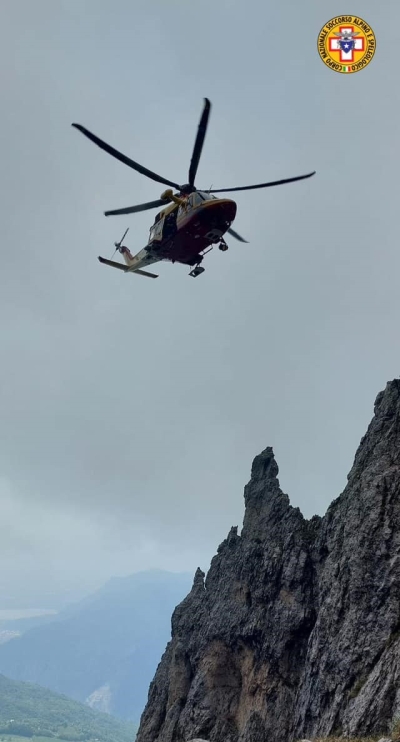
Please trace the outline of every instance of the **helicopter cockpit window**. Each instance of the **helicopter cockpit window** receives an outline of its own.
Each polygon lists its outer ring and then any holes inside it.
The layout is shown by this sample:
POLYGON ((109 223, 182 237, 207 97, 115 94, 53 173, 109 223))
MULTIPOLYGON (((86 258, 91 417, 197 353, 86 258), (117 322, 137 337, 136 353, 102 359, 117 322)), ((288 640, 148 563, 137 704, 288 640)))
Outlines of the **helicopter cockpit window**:
POLYGON ((199 196, 202 200, 206 201, 214 199, 218 198, 217 197, 207 192, 201 192, 197 191, 195 196, 199 196))

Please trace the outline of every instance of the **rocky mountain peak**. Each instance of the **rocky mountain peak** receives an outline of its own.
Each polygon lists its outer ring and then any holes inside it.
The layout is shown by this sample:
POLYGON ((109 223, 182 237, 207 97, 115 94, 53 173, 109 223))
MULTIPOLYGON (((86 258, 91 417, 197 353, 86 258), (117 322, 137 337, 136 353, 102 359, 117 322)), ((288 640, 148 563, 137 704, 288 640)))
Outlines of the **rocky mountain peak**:
POLYGON ((362 735, 384 733, 400 710, 400 480, 400 380, 394 380, 376 397, 374 418, 360 444, 344 492, 330 506, 325 516, 306 521, 280 489, 277 466, 272 448, 267 448, 253 460, 250 480, 244 490, 245 510, 243 529, 232 528, 213 559, 206 577, 200 569, 196 573, 191 592, 175 610, 172 620, 172 636, 150 689, 148 703, 142 717, 137 742, 181 742, 196 737, 218 742, 272 742, 333 734, 362 735))
POLYGON ((265 483, 269 482, 280 485, 277 479, 279 471, 279 468, 276 461, 272 447, 267 447, 266 449, 254 458, 251 470, 251 478, 252 482, 262 481, 265 483))
POLYGON ((400 451, 399 429, 400 421, 400 378, 387 383, 386 388, 377 395, 374 406, 374 416, 366 433, 363 437, 355 457, 354 464, 348 476, 348 480, 359 477, 361 473, 365 476, 372 473, 375 462, 379 462, 380 472, 384 466, 389 465, 392 458, 398 463, 398 458, 400 451))
POLYGON ((245 512, 241 537, 248 539, 256 539, 273 538, 275 529, 281 533, 283 524, 294 519, 299 523, 303 521, 300 511, 291 507, 289 497, 281 491, 278 477, 279 469, 271 447, 267 447, 262 453, 254 458, 251 471, 251 478, 244 490, 245 512))

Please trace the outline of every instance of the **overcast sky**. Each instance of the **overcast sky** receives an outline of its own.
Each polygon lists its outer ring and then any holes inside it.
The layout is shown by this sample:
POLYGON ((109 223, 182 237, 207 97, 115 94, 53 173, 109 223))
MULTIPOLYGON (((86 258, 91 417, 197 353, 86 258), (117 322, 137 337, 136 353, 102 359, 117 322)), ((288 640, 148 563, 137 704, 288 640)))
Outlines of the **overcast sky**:
POLYGON ((372 416, 375 395, 400 372, 399 319, 400 315, 398 214, 399 140, 398 32, 400 16, 399 0, 387 0, 384 9, 371 0, 355 0, 347 9, 330 0, 286 3, 162 0, 3 0, 0 36, 1 111, 0 434, 0 609, 17 602, 23 607, 53 607, 57 596, 93 589, 113 575, 154 567, 178 570, 205 568, 231 526, 243 523, 243 492, 254 456, 272 444, 280 469, 281 486, 307 517, 321 513, 344 488, 357 446, 372 416), (157 282, 121 274, 98 264, 97 255, 111 256, 114 243, 129 225, 127 244, 133 252, 145 246, 154 212, 106 219, 102 211, 158 198, 163 188, 109 157, 70 126, 75 120, 131 156, 170 179, 185 182, 204 96, 212 100, 210 124, 197 177, 198 187, 227 187, 293 176, 316 169, 317 175, 306 182, 237 195, 238 212, 234 227, 250 241, 247 246, 230 239, 228 253, 215 250, 205 259, 206 273, 194 281, 185 266, 161 263, 157 282), (378 50, 370 66, 349 77, 332 72, 318 58, 316 43, 321 27, 339 12, 359 13, 375 30, 378 50))

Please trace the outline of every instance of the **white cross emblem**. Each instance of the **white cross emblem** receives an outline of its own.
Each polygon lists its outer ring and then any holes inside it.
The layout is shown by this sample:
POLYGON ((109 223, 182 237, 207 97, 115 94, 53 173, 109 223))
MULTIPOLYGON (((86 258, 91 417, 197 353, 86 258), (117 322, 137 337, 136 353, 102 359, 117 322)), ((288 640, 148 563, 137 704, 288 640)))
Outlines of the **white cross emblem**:
POLYGON ((364 51, 364 38, 355 38, 359 32, 354 32, 354 26, 345 27, 340 25, 340 33, 334 35, 339 38, 329 37, 329 50, 332 52, 340 52, 340 61, 343 63, 352 63, 354 60, 354 51, 364 51), (346 47, 347 43, 349 51, 345 51, 342 47, 346 47), (341 47, 340 41, 342 41, 342 45, 341 47))

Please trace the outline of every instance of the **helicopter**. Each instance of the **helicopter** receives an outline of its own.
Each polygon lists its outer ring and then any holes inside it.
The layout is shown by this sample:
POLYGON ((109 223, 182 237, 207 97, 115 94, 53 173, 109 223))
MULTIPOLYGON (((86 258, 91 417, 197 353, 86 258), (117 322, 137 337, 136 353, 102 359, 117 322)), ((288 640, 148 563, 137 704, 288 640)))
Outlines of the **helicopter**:
POLYGON ((190 276, 196 277, 205 271, 201 264, 205 256, 217 243, 221 251, 229 250, 223 235, 228 234, 242 243, 248 242, 231 228, 237 212, 237 206, 234 200, 213 195, 223 193, 241 191, 270 187, 305 179, 314 175, 315 171, 303 175, 276 181, 232 188, 200 190, 196 188, 195 181, 207 129, 211 107, 210 99, 205 98, 188 172, 188 182, 182 185, 167 179, 151 171, 115 149, 80 124, 74 123, 72 125, 100 148, 126 165, 152 180, 168 186, 159 199, 129 207, 104 212, 106 216, 131 214, 162 207, 151 227, 147 245, 134 256, 123 244, 127 231, 119 242, 113 244, 124 260, 124 264, 99 256, 98 260, 103 264, 123 271, 157 279, 157 275, 142 269, 148 266, 161 261, 177 262, 191 267, 190 276))

